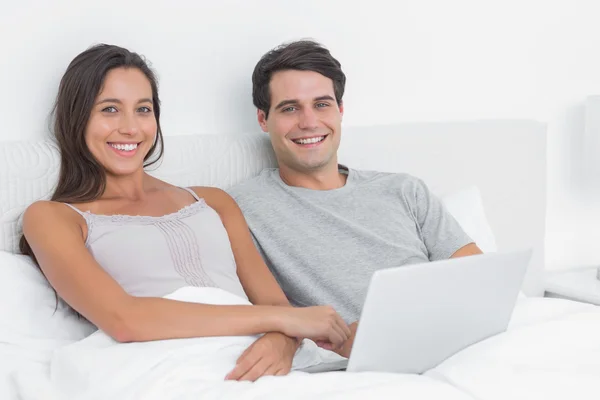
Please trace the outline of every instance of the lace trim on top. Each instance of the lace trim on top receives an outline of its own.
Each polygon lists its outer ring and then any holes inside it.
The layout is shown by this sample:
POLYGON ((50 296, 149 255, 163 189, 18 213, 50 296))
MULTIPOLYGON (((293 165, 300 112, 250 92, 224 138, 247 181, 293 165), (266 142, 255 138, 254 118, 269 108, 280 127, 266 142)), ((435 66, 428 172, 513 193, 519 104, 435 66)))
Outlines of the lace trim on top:
POLYGON ((196 214, 201 209, 208 207, 204 199, 200 199, 195 202, 182 208, 175 212, 161 216, 124 215, 120 214, 111 215, 95 214, 89 211, 82 212, 88 224, 93 221, 94 222, 108 223, 121 225, 129 223, 133 223, 143 225, 155 224, 161 222, 177 220, 196 214))

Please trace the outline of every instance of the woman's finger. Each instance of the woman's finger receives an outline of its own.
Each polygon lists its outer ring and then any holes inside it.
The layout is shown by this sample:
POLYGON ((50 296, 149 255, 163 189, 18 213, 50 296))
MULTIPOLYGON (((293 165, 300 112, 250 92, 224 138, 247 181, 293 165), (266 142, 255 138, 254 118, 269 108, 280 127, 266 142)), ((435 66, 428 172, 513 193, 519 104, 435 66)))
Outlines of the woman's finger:
POLYGON ((322 348, 326 350, 332 350, 334 349, 334 345, 331 343, 327 341, 319 341, 317 344, 317 346, 322 348))
POLYGON ((336 325, 334 325, 330 331, 329 334, 329 341, 336 347, 342 344, 344 341, 342 334, 338 331, 342 329, 340 328, 336 325))
POLYGON ((346 322, 340 317, 338 317, 338 325, 342 328, 342 332, 344 333, 346 339, 350 338, 352 334, 352 332, 350 328, 346 322))

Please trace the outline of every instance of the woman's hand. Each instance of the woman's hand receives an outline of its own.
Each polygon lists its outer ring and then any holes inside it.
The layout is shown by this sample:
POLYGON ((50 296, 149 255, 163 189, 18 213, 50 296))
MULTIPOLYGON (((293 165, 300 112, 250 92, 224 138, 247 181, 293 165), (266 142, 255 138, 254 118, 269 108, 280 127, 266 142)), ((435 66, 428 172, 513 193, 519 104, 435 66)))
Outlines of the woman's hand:
POLYGON ((258 339, 238 358, 235 368, 226 376, 226 380, 240 380, 254 381, 263 376, 279 376, 288 374, 291 369, 293 358, 300 342, 297 339, 289 337, 279 332, 269 332, 258 339))
POLYGON ((336 349, 332 349, 328 348, 328 346, 323 344, 317 343, 317 345, 326 349, 335 351, 338 354, 349 359, 355 338, 358 325, 358 321, 357 321, 349 325, 351 331, 351 335, 349 339, 340 347, 336 349))
POLYGON ((290 308, 285 310, 281 317, 281 332, 290 337, 295 337, 300 339, 307 338, 319 343, 329 346, 333 349, 343 345, 351 335, 351 330, 338 313, 331 306, 316 306, 314 307, 290 308))

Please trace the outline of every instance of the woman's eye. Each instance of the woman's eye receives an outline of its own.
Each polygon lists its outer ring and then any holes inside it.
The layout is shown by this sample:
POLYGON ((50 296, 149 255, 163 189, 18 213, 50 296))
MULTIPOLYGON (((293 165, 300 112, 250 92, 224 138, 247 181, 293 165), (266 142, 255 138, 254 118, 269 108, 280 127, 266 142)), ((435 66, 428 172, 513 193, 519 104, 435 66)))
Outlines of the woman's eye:
POLYGON ((103 109, 102 108, 102 112, 113 113, 117 112, 117 109, 115 107, 111 106, 107 107, 103 109))
POLYGON ((143 113, 150 113, 152 110, 148 107, 145 106, 141 107, 137 110, 143 113))

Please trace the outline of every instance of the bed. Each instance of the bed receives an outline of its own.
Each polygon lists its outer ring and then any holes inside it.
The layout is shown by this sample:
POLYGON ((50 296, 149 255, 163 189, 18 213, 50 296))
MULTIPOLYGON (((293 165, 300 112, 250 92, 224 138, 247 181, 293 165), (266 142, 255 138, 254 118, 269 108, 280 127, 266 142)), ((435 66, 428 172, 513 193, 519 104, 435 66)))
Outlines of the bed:
MULTIPOLYGON (((405 124, 390 126, 344 127, 339 161, 354 168, 411 173, 423 179, 485 251, 506 251, 531 247, 535 251, 508 331, 475 344, 422 375, 368 373, 354 374, 343 373, 309 374, 294 372, 287 377, 262 379, 255 383, 223 382, 222 377, 254 337, 161 341, 149 344, 118 344, 74 316, 62 302, 55 311, 54 294, 41 274, 26 257, 17 254, 21 212, 34 201, 48 197, 57 178, 59 160, 55 146, 48 140, 0 142, 0 335, 0 399, 71 398, 167 399, 184 398, 345 398, 439 398, 459 400, 597 398, 596 382, 600 379, 600 313, 595 306, 563 300, 543 298, 545 203, 545 124, 519 119, 405 124)), ((210 185, 226 189, 276 164, 267 136, 254 130, 233 135, 166 136, 164 161, 150 173, 177 185, 210 185)), ((239 302, 226 293, 207 289, 174 293, 175 298, 222 304, 239 302)), ((295 366, 321 362, 332 355, 305 341, 296 358, 295 366)))

